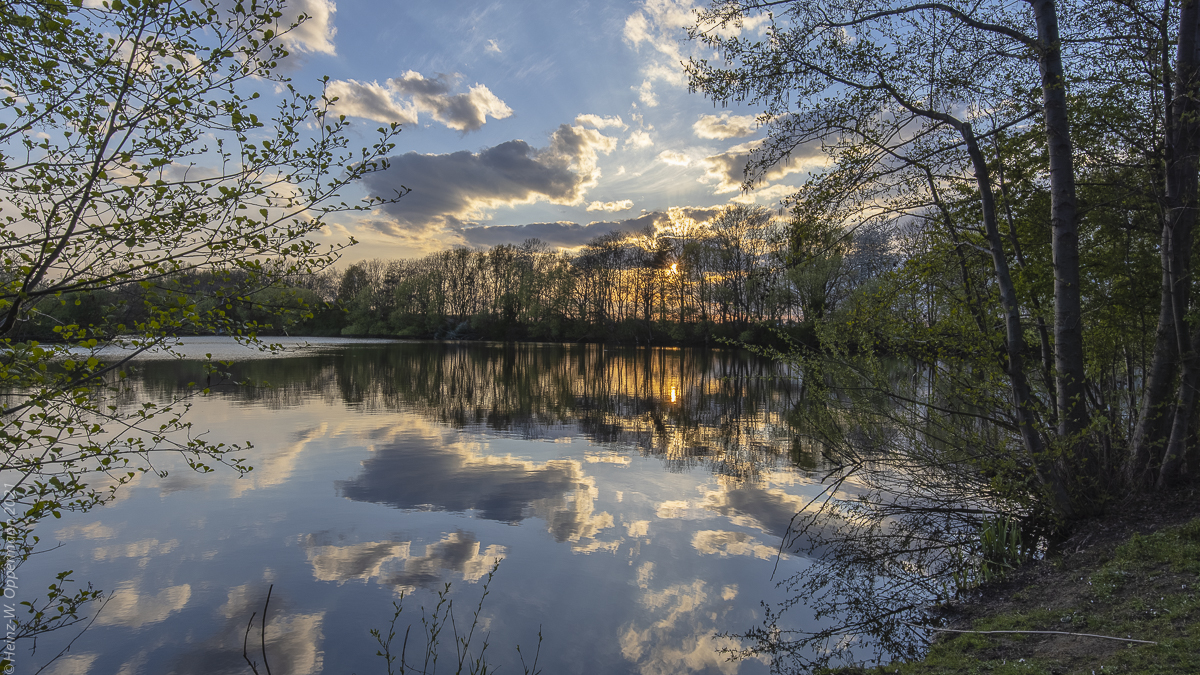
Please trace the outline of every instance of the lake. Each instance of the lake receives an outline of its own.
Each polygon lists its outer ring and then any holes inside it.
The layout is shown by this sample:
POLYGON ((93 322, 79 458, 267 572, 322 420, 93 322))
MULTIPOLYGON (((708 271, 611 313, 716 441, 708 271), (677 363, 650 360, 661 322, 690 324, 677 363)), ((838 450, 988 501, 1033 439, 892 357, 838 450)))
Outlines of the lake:
MULTIPOLYGON (((738 644, 720 633, 739 633, 762 623, 762 606, 783 600, 774 582, 810 564, 803 557, 776 553, 791 518, 821 488, 794 442, 786 420, 799 397, 799 382, 787 367, 741 351, 543 344, 290 341, 281 355, 246 350, 221 337, 186 341, 186 355, 235 359, 234 376, 270 384, 258 387, 214 386, 212 395, 196 398, 188 418, 213 441, 250 441, 253 471, 241 478, 226 468, 204 476, 168 459, 121 491, 110 506, 42 523, 44 552, 22 567, 21 589, 45 588, 62 569, 112 595, 94 623, 46 673, 250 673, 242 655, 246 626, 273 584, 266 638, 271 670, 277 674, 386 673, 370 628, 387 630, 394 601, 405 595, 394 651, 410 623, 409 658, 420 651, 422 606, 427 616, 448 583, 459 627, 468 626, 493 562, 500 561, 480 615, 479 628, 489 632, 488 661, 511 673, 522 673, 516 645, 529 663, 543 634, 539 666, 544 673, 761 673, 769 668, 758 660, 731 662, 718 650, 738 644)), ((204 376, 199 361, 162 359, 141 361, 134 386, 140 400, 165 401, 204 376)), ((18 672, 34 672, 76 635, 69 629, 39 640, 35 654, 18 653, 18 672)), ((452 673, 453 638, 442 636, 442 670, 452 673)), ((257 618, 250 651, 258 658, 257 618)))

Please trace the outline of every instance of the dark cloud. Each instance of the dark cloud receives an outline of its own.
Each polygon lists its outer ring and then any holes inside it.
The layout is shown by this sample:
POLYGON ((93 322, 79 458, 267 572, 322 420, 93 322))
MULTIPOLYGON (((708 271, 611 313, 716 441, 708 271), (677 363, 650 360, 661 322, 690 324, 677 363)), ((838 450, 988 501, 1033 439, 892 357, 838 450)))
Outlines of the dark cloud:
POLYGON ((538 149, 521 140, 512 140, 474 153, 465 151, 448 154, 429 154, 409 153, 391 159, 388 170, 369 175, 364 182, 370 193, 381 196, 393 196, 402 186, 412 190, 398 202, 384 209, 401 230, 424 230, 433 226, 452 230, 483 218, 489 209, 539 201, 563 204, 581 203, 584 192, 595 183, 597 152, 611 152, 616 142, 595 130, 563 125, 551 135, 549 147, 538 149))
POLYGON ((613 232, 631 232, 639 230, 648 225, 653 225, 658 214, 649 214, 637 218, 620 221, 597 221, 583 226, 572 222, 538 223, 519 225, 466 228, 460 231, 469 245, 487 247, 509 243, 519 243, 530 238, 536 238, 553 247, 566 248, 578 247, 599 236, 613 232))
MULTIPOLYGON (((518 225, 474 227, 461 229, 460 233, 471 246, 492 246, 509 243, 516 244, 530 238, 537 238, 553 247, 572 248, 582 246, 597 237, 613 232, 637 232, 649 227, 653 229, 664 229, 670 221, 670 213, 661 211, 655 211, 631 218, 615 221, 596 221, 583 225, 571 222, 537 223, 518 225)), ((676 212, 698 221, 708 220, 718 211, 718 207, 708 208, 681 208, 676 212)))
POLYGON ((337 482, 337 486, 342 495, 352 500, 384 504, 398 508, 443 511, 478 511, 483 518, 510 523, 518 522, 532 515, 528 507, 536 500, 555 499, 580 487, 581 476, 575 464, 563 461, 552 461, 542 465, 504 460, 473 461, 469 456, 449 451, 440 451, 420 443, 401 442, 378 447, 371 457, 363 463, 363 472, 353 480, 337 482))

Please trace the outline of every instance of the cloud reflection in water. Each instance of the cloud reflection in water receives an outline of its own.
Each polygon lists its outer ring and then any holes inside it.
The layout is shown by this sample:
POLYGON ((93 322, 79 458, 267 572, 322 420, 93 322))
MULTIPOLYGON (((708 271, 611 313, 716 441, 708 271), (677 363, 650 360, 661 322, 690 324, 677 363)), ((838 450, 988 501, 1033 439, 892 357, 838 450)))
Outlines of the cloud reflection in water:
POLYGON ((505 546, 491 545, 481 551, 481 546, 473 533, 459 530, 448 534, 440 541, 426 545, 423 557, 411 555, 412 541, 389 541, 339 545, 331 543, 332 535, 326 532, 312 534, 305 538, 304 545, 316 579, 322 581, 376 580, 379 584, 401 590, 411 591, 418 586, 431 586, 442 580, 444 571, 455 573, 465 581, 475 582, 487 573, 495 561, 506 556, 505 546))
POLYGON ((360 474, 354 479, 338 482, 337 487, 342 495, 350 500, 382 504, 402 509, 463 512, 474 511, 482 518, 514 524, 532 516, 542 518, 557 542, 569 542, 577 551, 610 550, 620 542, 597 542, 596 536, 615 525, 612 516, 605 512, 595 513, 594 503, 597 493, 594 479, 584 474, 582 462, 572 459, 549 460, 543 463, 477 453, 472 445, 454 442, 445 436, 405 436, 376 446, 372 456, 363 462, 360 474))

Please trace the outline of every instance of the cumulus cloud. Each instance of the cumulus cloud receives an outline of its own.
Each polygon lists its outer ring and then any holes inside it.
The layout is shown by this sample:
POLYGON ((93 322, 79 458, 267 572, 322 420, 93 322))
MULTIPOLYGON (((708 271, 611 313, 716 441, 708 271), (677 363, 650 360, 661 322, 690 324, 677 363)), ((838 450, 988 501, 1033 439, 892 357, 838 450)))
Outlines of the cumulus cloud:
POLYGON ((638 584, 642 592, 638 599, 644 614, 623 625, 618 638, 622 654, 636 671, 644 675, 664 675, 668 673, 704 672, 734 675, 741 670, 741 663, 724 658, 723 651, 737 648, 737 641, 729 637, 719 637, 715 620, 727 611, 727 601, 736 595, 736 586, 715 587, 701 579, 672 585, 660 590, 651 588, 652 575, 643 575, 639 569, 638 584))
POLYGON ((611 127, 623 130, 629 126, 623 122, 620 116, 614 116, 604 117, 593 114, 581 114, 575 118, 575 124, 582 126, 590 126, 597 129, 603 129, 611 127))
POLYGON ((116 559, 125 557, 134 558, 142 558, 144 565, 146 559, 169 553, 179 546, 179 540, 175 539, 165 542, 160 542, 156 539, 147 539, 133 542, 108 546, 101 546, 93 548, 93 558, 99 561, 116 559))
POLYGON ((778 184, 764 187, 756 187, 752 191, 732 197, 729 201, 738 203, 772 205, 794 196, 799 188, 788 184, 778 184))
POLYGON ((617 212, 631 209, 634 201, 626 199, 625 200, 604 202, 596 201, 591 202, 587 207, 586 211, 598 211, 617 212))
POLYGON ((582 225, 572 222, 554 222, 550 223, 534 223, 518 225, 474 227, 461 230, 461 234, 469 245, 487 247, 524 241, 531 238, 536 238, 553 247, 574 248, 582 245, 594 238, 608 233, 614 230, 614 222, 598 222, 586 225, 582 225))
POLYGON ((433 78, 426 78, 416 71, 409 71, 400 77, 388 79, 384 84, 351 80, 334 80, 329 85, 329 92, 339 98, 335 108, 342 114, 387 123, 416 124, 420 113, 428 114, 448 128, 463 132, 476 131, 484 125, 488 117, 503 119, 511 116, 512 110, 483 84, 475 84, 465 93, 451 93, 462 76, 440 74, 433 78))
POLYGON ((691 161, 687 154, 669 150, 659 153, 658 159, 666 164, 685 167, 691 164, 691 161))
POLYGON ((99 520, 87 525, 74 525, 56 530, 56 537, 61 540, 68 540, 80 538, 89 539, 105 539, 113 537, 115 533, 114 529, 102 524, 99 520))
POLYGON ((531 502, 555 498, 579 488, 582 474, 577 463, 564 460, 552 460, 541 466, 519 461, 496 461, 453 451, 431 452, 421 443, 398 442, 377 447, 375 453, 363 463, 363 472, 355 479, 339 482, 337 486, 342 495, 350 500, 386 504, 396 508, 444 511, 477 511, 482 518, 516 524, 529 516, 531 502))
POLYGON ((412 96, 414 104, 423 111, 428 111, 437 120, 452 129, 463 131, 478 130, 485 122, 486 115, 497 119, 504 119, 512 114, 512 110, 484 85, 476 84, 466 94, 451 94, 450 90, 460 77, 441 75, 429 80, 416 71, 408 71, 401 78, 388 80, 388 85, 401 94, 412 96))
POLYGON ((753 115, 734 116, 727 112, 718 115, 703 115, 693 126, 693 130, 699 138, 722 140, 732 138, 740 138, 753 134, 757 129, 757 118, 753 115))
POLYGON ((498 54, 502 52, 500 47, 496 40, 493 39, 489 39, 486 44, 485 51, 498 54))
POLYGON ((418 112, 415 105, 397 99, 391 89, 375 82, 361 82, 354 80, 336 80, 329 83, 327 93, 338 98, 335 107, 340 114, 386 123, 415 124, 418 119, 418 112))
POLYGON ((553 133, 548 147, 537 149, 522 140, 513 140, 474 153, 465 151, 448 154, 409 153, 390 159, 390 169, 367 176, 364 183, 373 195, 391 196, 402 186, 413 190, 396 203, 383 208, 392 221, 374 220, 376 229, 386 234, 401 235, 407 232, 453 230, 486 217, 488 211, 501 207, 542 201, 566 205, 580 205, 587 190, 596 184, 599 174, 596 166, 598 154, 612 152, 617 142, 596 130, 563 124, 553 133))
POLYGON ((623 33, 626 40, 637 50, 646 44, 657 52, 657 58, 647 61, 642 71, 654 79, 663 79, 679 86, 685 85, 685 77, 679 64, 687 58, 680 49, 684 36, 683 29, 694 23, 693 4, 687 0, 648 0, 641 9, 627 17, 623 33))

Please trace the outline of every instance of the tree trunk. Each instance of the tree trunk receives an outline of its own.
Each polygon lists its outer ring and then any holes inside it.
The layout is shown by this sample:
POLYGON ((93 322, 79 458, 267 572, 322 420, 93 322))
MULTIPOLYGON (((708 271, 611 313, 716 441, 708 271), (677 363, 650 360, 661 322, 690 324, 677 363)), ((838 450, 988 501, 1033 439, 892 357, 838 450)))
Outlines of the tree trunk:
POLYGON ((993 189, 987 161, 980 149, 970 124, 959 123, 958 128, 966 143, 973 165, 980 193, 984 224, 993 261, 995 276, 1000 293, 1006 332, 1005 344, 1008 361, 1007 368, 1012 390, 1016 419, 1023 443, 1051 503, 1060 516, 1069 519, 1075 514, 1066 477, 1060 465, 1050 461, 1034 415, 1035 403, 1025 376, 1023 358, 1025 349, 1024 332, 1021 325, 1019 305, 999 230, 993 189))
POLYGON ((1200 152, 1200 122, 1196 119, 1200 111, 1197 100, 1199 86, 1197 49, 1200 44, 1200 1, 1193 0, 1181 7, 1176 74, 1175 98, 1172 102, 1171 126, 1167 130, 1170 151, 1167 172, 1167 204, 1164 241, 1171 244, 1170 255, 1164 257, 1172 266, 1172 303, 1180 364, 1179 385, 1169 439, 1163 452, 1157 484, 1162 487, 1174 481, 1181 471, 1195 398, 1195 388, 1200 382, 1200 356, 1195 352, 1200 339, 1200 322, 1188 319, 1192 281, 1190 273, 1193 233, 1196 220, 1198 182, 1197 178, 1198 156, 1200 152))
POLYGON ((1177 373, 1178 344, 1174 320, 1172 263, 1169 258, 1174 247, 1170 243, 1170 229, 1164 225, 1161 252, 1162 266, 1161 303, 1151 364, 1145 375, 1145 385, 1138 412, 1138 420, 1131 442, 1125 472, 1126 481, 1130 488, 1139 491, 1151 487, 1157 480, 1159 461, 1166 446, 1172 421, 1170 393, 1177 373))
POLYGON ((1094 473, 1102 469, 1091 462, 1079 435, 1088 427, 1089 418, 1085 397, 1085 379, 1078 241, 1076 188, 1057 12, 1054 0, 1031 0, 1038 35, 1039 57, 1050 174, 1051 212, 1055 313, 1054 317, 1055 359, 1060 436, 1070 444, 1073 452, 1082 454, 1072 458, 1073 469, 1094 473))

